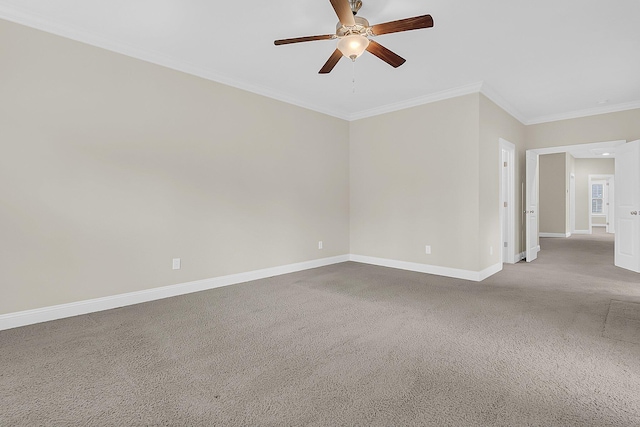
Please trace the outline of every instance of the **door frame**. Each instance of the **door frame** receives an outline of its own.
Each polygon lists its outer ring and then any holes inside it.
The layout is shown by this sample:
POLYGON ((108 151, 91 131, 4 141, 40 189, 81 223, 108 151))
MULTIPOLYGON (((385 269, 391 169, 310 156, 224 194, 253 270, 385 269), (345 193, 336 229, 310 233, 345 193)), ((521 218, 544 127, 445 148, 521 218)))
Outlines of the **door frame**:
MULTIPOLYGON (((614 202, 615 175, 609 174, 588 174, 588 187, 589 201, 592 195, 591 190, 592 184, 597 181, 605 181, 607 188, 605 188, 606 198, 605 197, 607 203, 605 216, 606 220, 606 233, 613 233, 615 229, 615 224, 610 232, 610 225, 613 221, 615 213, 614 202)), ((589 234, 593 234, 593 214, 591 208, 591 203, 589 203, 589 234)), ((605 210, 604 205, 602 210, 605 210)))
POLYGON ((575 213, 576 201, 576 178, 575 173, 570 173, 570 184, 569 193, 570 191, 569 200, 570 206, 569 210, 570 220, 570 231, 571 235, 575 234, 575 217, 576 211, 575 213))
POLYGON ((499 142, 499 178, 499 202, 500 222, 501 244, 501 262, 512 264, 516 263, 515 230, 516 226, 515 221, 515 211, 516 207, 515 200, 515 156, 516 150, 514 144, 500 137, 499 142), (504 167, 502 154, 503 150, 507 153, 507 176, 505 181, 503 171, 504 167), (506 185, 506 200, 502 199, 506 185), (506 215, 503 202, 507 203, 506 215), (504 231, 506 227, 506 236, 504 231))
MULTIPOLYGON (((548 147, 546 148, 531 149, 527 150, 539 155, 546 154, 550 154, 567 152, 571 152, 575 149, 584 150, 611 148, 626 144, 627 140, 617 140, 615 141, 611 141, 592 143, 578 144, 563 146, 548 147)), ((523 217, 524 225, 524 233, 526 237, 531 229, 529 223, 526 213, 523 217)), ((526 180, 528 175, 525 168, 525 182, 523 186, 523 192, 526 191, 527 185, 526 180)), ((529 208, 525 206, 524 213, 529 208)))
POLYGON ((525 212, 525 254, 526 262, 531 262, 537 259, 537 255, 540 251, 539 236, 539 158, 540 154, 535 150, 526 150, 525 155, 525 165, 526 163, 525 173, 526 177, 524 214, 525 212), (535 228, 531 226, 535 223, 535 228))

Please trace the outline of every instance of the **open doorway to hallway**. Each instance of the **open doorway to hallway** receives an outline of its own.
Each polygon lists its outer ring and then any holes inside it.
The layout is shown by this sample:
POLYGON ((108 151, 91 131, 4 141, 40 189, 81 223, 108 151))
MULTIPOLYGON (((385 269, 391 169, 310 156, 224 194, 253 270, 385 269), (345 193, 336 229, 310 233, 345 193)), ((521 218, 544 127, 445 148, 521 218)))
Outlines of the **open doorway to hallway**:
POLYGON ((614 216, 615 149, 627 141, 613 141, 601 143, 556 147, 546 149, 532 150, 537 158, 537 170, 535 178, 539 184, 530 188, 538 188, 538 211, 536 216, 538 232, 527 242, 527 246, 545 248, 538 238, 567 238, 573 235, 590 235, 602 232, 611 232, 610 239, 614 240, 615 225, 614 216))
POLYGON ((594 228, 602 227, 609 233, 615 233, 614 215, 615 161, 611 156, 598 158, 592 157, 574 157, 570 151, 561 153, 545 154, 539 156, 539 232, 541 237, 568 237, 575 234, 592 234, 594 228))

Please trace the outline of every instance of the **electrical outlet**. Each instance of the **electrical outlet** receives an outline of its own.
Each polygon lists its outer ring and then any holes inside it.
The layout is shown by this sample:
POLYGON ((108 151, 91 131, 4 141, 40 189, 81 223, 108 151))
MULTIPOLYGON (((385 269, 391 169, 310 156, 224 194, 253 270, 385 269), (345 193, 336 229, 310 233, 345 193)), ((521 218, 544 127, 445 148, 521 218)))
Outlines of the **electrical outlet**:
POLYGON ((431 254, 431 247, 430 245, 426 245, 425 250, 426 254, 431 254))
POLYGON ((177 270, 181 268, 181 259, 179 258, 174 258, 172 262, 172 266, 173 270, 177 270))
POLYGON ((319 241, 318 244, 318 249, 323 249, 323 241, 319 241))
POLYGON ((493 248, 491 245, 489 251, 490 255, 493 255, 493 248))

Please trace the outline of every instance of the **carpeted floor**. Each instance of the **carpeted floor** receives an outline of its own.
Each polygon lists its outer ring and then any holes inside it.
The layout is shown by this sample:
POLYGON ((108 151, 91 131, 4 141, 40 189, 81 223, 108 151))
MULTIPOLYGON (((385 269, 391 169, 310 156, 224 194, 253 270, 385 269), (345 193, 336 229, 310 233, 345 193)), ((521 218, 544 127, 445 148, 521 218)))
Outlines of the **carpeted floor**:
POLYGON ((0 426, 135 425, 228 426, 333 425, 451 425, 640 426, 640 275, 613 267, 613 239, 603 234, 560 239, 541 239, 542 250, 536 263, 509 265, 482 284, 354 263, 346 263, 144 304, 0 332, 0 426))

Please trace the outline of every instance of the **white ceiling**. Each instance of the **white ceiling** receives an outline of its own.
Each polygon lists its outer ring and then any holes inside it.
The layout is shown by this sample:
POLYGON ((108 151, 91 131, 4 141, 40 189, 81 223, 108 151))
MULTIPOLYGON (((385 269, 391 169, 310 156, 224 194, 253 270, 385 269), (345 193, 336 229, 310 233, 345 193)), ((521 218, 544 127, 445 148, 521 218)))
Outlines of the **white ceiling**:
POLYGON ((434 28, 380 36, 377 41, 408 60, 397 70, 366 53, 353 65, 344 57, 329 76, 317 73, 335 48, 336 41, 320 41, 275 47, 274 39, 333 33, 337 18, 328 0, 245 0, 241 1, 167 0, 0 0, 0 17, 299 105, 350 120, 460 94, 481 90, 524 123, 528 124, 640 107, 640 0, 545 0, 527 1, 501 0, 366 0, 359 14, 375 24, 429 13, 434 17, 434 28), (355 71, 355 94, 351 79, 355 71))

